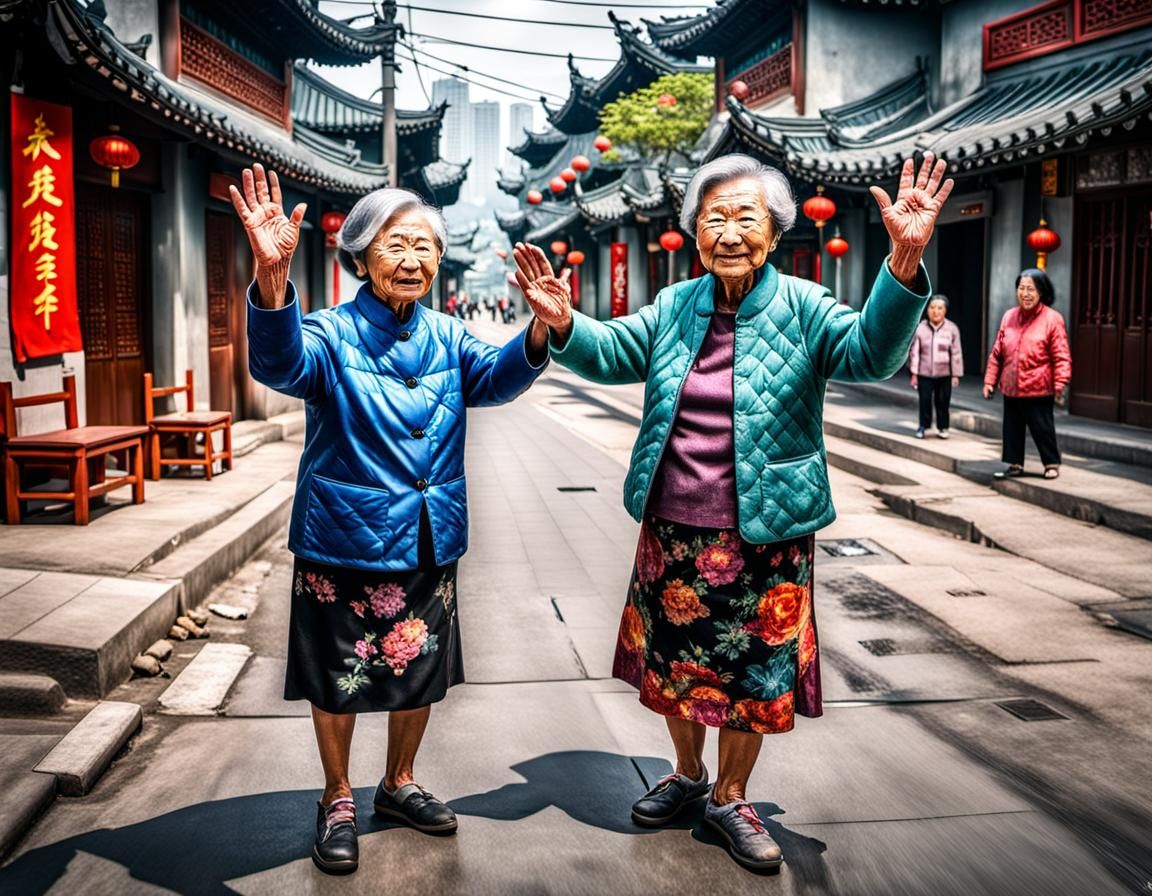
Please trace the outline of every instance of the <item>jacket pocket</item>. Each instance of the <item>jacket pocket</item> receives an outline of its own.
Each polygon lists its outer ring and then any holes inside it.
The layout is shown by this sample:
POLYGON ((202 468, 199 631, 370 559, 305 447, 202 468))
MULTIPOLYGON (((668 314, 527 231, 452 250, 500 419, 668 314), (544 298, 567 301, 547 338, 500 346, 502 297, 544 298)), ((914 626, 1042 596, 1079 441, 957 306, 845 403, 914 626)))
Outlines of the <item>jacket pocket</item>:
POLYGON ((783 533, 819 520, 826 512, 830 501, 829 485, 825 463, 821 452, 817 451, 808 455, 767 463, 761 477, 761 494, 764 520, 773 532, 783 533))
POLYGON ((392 496, 386 489, 342 482, 313 474, 307 511, 304 522, 304 538, 309 548, 337 563, 342 559, 354 557, 361 562, 384 561, 394 539, 388 522, 392 496))

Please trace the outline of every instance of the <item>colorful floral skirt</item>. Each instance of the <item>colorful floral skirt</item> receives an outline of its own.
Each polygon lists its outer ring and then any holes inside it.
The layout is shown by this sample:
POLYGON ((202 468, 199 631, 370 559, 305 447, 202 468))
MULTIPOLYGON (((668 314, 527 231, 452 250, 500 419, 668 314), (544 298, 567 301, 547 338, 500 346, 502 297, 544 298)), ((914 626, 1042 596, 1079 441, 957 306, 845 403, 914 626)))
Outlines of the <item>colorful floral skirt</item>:
POLYGON ((700 528, 648 516, 642 523, 634 570, 618 636, 613 675, 639 689, 641 703, 657 713, 719 727, 762 733, 778 733, 793 729, 795 713, 814 717, 822 714, 816 628, 812 599, 814 534, 761 546, 744 542, 737 530, 700 528))
POLYGON ((456 610, 456 561, 444 566, 392 572, 369 571, 323 565, 299 557, 295 559, 285 692, 285 699, 305 699, 331 714, 414 709, 442 700, 449 688, 464 681, 459 625, 456 610))

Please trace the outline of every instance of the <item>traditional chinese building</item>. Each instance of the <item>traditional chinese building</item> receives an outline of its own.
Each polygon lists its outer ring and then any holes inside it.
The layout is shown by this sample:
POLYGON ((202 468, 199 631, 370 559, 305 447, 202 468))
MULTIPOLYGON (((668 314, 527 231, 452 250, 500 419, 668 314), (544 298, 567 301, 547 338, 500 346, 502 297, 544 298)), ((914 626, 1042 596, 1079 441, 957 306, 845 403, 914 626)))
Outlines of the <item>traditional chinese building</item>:
POLYGON ((1152 322, 1152 6, 1095 0, 999 3, 813 0, 801 6, 776 1, 728 0, 700 15, 647 23, 652 42, 668 53, 715 56, 718 112, 702 154, 705 159, 730 151, 747 152, 781 168, 792 178, 801 202, 823 184, 840 209, 821 236, 806 221, 776 261, 803 274, 803 249, 815 255, 837 227, 851 247, 839 266, 824 252, 810 273, 833 287, 839 271, 841 296, 857 306, 889 246, 867 188, 873 182, 892 187, 903 158, 928 149, 945 158, 957 185, 925 260, 935 288, 949 296, 963 339, 968 373, 980 372, 1003 312, 1014 304, 1013 282, 1018 271, 1038 262, 1026 238, 1045 221, 1063 243, 1046 261, 1073 344, 1072 413, 1152 427, 1152 322))
MULTIPOLYGON (((394 109, 389 89, 379 103, 368 103, 338 89, 304 67, 304 61, 347 66, 380 58, 388 85, 399 26, 392 21, 395 5, 385 4, 383 14, 356 28, 321 14, 312 0, 163 0, 85 5, 77 0, 8 0, 0 5, 0 50, 6 87, 67 132, 68 164, 59 166, 57 185, 73 187, 73 208, 59 210, 74 221, 74 276, 55 280, 63 295, 70 290, 81 346, 68 342, 64 302, 37 354, 23 353, 22 331, 46 317, 35 313, 38 280, 19 253, 37 252, 29 233, 6 232, 0 275, 19 272, 22 280, 0 276, 0 302, 16 351, 0 350, 0 378, 17 380, 17 394, 57 390, 62 368, 77 373, 87 423, 129 423, 142 419, 142 373, 152 371, 160 384, 182 380, 185 368, 194 369, 200 403, 234 411, 235 418, 266 417, 292 407, 292 402, 255 383, 247 374, 244 294, 251 277, 251 254, 227 194, 242 167, 258 161, 279 173, 286 208, 307 201, 308 209, 292 272, 305 311, 348 298, 358 283, 341 278, 322 225, 368 191, 399 182, 439 204, 454 201, 465 168, 440 162, 436 150, 443 108, 412 112, 394 109), (114 188, 111 163, 123 164, 114 188)), ((6 139, 0 161, 15 176, 36 123, 16 120, 15 102, 4 105, 6 139)), ((11 190, 0 190, 0 221, 14 225, 33 184, 13 176, 11 190)))

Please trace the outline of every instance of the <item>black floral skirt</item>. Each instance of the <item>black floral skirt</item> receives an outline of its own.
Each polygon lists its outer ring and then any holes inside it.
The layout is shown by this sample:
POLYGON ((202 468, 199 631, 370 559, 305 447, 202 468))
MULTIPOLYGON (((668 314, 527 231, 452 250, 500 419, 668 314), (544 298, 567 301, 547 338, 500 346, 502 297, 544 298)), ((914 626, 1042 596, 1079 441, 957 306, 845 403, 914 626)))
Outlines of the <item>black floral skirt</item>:
POLYGON ((642 523, 634 570, 618 636, 613 675, 639 689, 641 703, 657 713, 719 727, 762 733, 780 733, 794 728, 794 715, 817 716, 822 714, 816 626, 812 600, 814 534, 760 546, 743 541, 737 530, 694 527, 649 516, 642 523))
POLYGON ((459 625, 456 610, 457 563, 395 572, 370 571, 323 565, 299 557, 295 558, 285 691, 286 700, 304 699, 332 714, 414 709, 442 700, 449 688, 464 681, 459 625))

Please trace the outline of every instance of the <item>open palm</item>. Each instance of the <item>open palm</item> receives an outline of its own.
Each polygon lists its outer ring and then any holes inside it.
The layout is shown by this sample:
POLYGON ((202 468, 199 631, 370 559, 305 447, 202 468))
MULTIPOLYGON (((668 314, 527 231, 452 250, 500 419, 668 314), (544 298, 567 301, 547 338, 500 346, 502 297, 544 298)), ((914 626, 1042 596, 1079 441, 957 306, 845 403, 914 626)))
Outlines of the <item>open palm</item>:
POLYGON ((870 190, 880 209, 884 225, 894 245, 923 248, 930 240, 938 215, 954 184, 951 178, 941 182, 948 165, 944 160, 934 160, 933 153, 925 153, 919 173, 915 173, 913 158, 905 159, 895 203, 881 187, 873 186, 870 190))
POLYGON ((563 329, 571 319, 571 289, 568 282, 571 269, 565 268, 560 277, 555 276, 545 254, 541 248, 532 244, 517 243, 512 251, 517 265, 516 278, 525 298, 535 315, 546 325, 554 329, 563 329))
POLYGON ((260 267, 271 268, 289 261, 299 242, 301 225, 307 205, 301 202, 294 209, 290 217, 286 216, 282 204, 282 197, 276 173, 272 170, 266 175, 263 166, 256 162, 251 169, 244 169, 242 174, 243 194, 233 185, 229 189, 233 205, 244 227, 257 263, 260 267))

